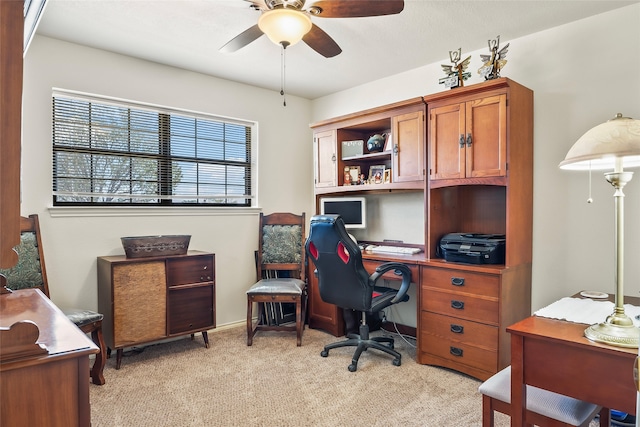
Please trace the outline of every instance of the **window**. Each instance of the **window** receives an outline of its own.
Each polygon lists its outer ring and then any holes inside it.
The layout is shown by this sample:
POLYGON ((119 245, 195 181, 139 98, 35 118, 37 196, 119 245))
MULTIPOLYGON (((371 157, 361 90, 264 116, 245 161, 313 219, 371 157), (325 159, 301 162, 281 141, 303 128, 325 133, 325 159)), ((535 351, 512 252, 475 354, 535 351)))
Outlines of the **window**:
POLYGON ((253 123, 205 115, 79 96, 65 93, 53 94, 53 206, 115 206, 251 206, 253 196, 251 151, 253 123))

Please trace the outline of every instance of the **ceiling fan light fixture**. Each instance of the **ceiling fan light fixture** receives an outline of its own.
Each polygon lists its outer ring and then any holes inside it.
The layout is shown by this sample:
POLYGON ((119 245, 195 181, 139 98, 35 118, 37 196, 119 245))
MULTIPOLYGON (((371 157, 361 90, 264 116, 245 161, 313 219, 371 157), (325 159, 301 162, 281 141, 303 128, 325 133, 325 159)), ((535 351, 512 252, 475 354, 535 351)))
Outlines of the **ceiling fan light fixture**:
POLYGON ((305 13, 297 10, 284 8, 277 8, 263 13, 258 20, 258 25, 261 31, 274 43, 279 45, 288 46, 293 45, 300 41, 312 28, 312 23, 310 17, 305 13))

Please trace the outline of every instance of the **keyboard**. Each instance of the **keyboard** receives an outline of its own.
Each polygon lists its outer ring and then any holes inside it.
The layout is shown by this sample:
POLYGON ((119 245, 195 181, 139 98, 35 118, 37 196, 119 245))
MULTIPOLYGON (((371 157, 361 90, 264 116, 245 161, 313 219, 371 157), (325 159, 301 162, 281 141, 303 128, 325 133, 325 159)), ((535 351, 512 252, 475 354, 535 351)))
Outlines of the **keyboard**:
POLYGON ((373 253, 384 253, 393 254, 410 255, 415 254, 421 252, 421 249, 412 247, 388 246, 384 246, 373 246, 367 247, 367 250, 373 253))

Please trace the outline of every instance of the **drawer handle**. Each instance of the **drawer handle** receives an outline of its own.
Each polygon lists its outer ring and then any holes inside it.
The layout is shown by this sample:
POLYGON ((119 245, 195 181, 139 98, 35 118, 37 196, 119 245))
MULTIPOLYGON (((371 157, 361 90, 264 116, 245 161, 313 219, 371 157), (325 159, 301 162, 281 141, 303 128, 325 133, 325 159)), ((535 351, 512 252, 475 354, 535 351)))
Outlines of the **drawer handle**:
POLYGON ((451 280, 451 284, 455 286, 464 286, 465 279, 464 278, 452 277, 451 280))
POLYGON ((455 300, 451 300, 451 307, 455 309, 460 310, 464 309, 464 303, 463 301, 455 300))
POLYGON ((200 281, 202 282, 207 281, 211 281, 211 276, 200 276, 200 281))
POLYGON ((450 327, 450 331, 457 334, 461 334, 464 333, 464 327, 461 325, 451 324, 450 327))
POLYGON ((463 349, 451 346, 450 349, 450 354, 451 354, 458 357, 462 357, 463 355, 463 349))

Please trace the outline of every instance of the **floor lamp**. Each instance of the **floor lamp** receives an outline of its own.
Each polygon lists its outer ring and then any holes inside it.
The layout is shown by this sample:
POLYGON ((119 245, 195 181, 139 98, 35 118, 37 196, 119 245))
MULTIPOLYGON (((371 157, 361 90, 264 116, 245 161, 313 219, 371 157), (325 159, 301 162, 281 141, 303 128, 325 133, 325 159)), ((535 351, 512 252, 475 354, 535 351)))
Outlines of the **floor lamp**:
POLYGON ((625 168, 640 167, 640 121, 618 115, 614 118, 589 130, 573 145, 560 165, 560 169, 575 170, 613 170, 604 174, 606 179, 615 189, 614 197, 615 205, 615 280, 616 284, 614 312, 604 322, 589 326, 585 331, 585 336, 592 341, 623 347, 637 348, 639 343, 640 329, 634 326, 632 319, 625 314, 624 307, 623 273, 624 267, 624 195, 622 189, 632 178, 634 172, 625 172, 625 168))

